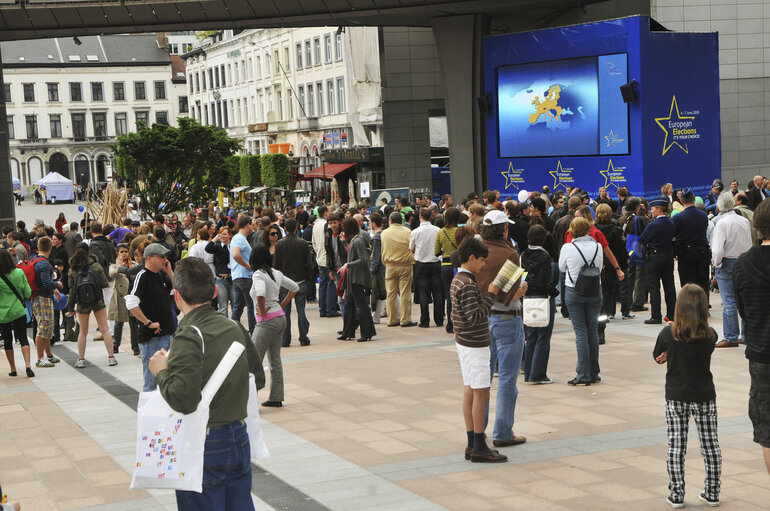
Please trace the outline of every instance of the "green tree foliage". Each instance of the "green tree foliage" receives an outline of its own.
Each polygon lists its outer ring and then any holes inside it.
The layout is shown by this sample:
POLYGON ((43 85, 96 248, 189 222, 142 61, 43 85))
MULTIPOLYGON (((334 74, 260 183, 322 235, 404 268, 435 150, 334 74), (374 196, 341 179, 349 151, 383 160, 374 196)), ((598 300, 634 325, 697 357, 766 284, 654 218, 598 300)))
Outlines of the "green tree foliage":
POLYGON ((262 181, 261 173, 260 156, 256 155, 245 155, 240 157, 240 182, 241 186, 259 186, 262 181))
POLYGON ((263 154, 261 157, 261 170, 263 186, 283 188, 289 188, 290 184, 290 163, 288 157, 284 154, 263 154))
POLYGON ((229 138, 224 130, 210 126, 203 126, 189 118, 178 118, 179 128, 155 123, 151 128, 140 122, 137 132, 120 136, 116 144, 111 146, 121 164, 120 175, 141 199, 148 212, 168 213, 182 210, 189 201, 200 202, 212 196, 216 188, 229 186, 232 182, 232 154, 240 149, 240 141, 229 138))

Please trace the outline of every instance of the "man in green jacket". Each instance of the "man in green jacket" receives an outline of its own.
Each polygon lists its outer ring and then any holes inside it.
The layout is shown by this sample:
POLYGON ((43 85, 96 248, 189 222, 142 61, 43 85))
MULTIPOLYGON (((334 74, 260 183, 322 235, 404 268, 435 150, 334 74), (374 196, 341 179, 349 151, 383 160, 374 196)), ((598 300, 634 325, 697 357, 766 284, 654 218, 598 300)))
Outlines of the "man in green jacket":
POLYGON ((177 263, 174 282, 174 296, 177 305, 184 315, 177 328, 169 352, 163 349, 155 353, 148 364, 164 400, 176 411, 187 414, 196 410, 201 398, 201 391, 233 342, 245 344, 246 350, 236 363, 211 403, 204 457, 203 493, 176 491, 178 509, 192 510, 235 509, 252 511, 250 449, 245 421, 249 391, 249 373, 254 373, 257 390, 265 386, 265 377, 256 348, 243 326, 218 313, 210 304, 216 294, 214 277, 208 265, 200 258, 186 258, 177 263))

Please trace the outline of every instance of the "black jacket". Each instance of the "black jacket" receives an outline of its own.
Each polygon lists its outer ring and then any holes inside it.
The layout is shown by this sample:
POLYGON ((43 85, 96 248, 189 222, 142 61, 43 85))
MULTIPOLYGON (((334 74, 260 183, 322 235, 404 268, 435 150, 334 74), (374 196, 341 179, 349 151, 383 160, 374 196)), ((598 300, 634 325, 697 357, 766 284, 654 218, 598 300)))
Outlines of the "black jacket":
MULTIPOLYGON (((609 247, 616 259, 620 268, 623 272, 627 271, 629 258, 624 241, 622 232, 620 227, 613 222, 608 224, 596 224, 596 226, 604 235, 608 242, 609 247)), ((609 271, 614 275, 615 273, 614 268, 610 268, 610 263, 606 257, 604 263, 605 271, 609 271)))
POLYGON ((224 275, 230 275, 231 271, 228 266, 230 261, 230 247, 218 241, 218 242, 209 241, 204 249, 208 253, 213 254, 215 270, 217 276, 224 275))
POLYGON ((104 271, 105 275, 109 275, 109 265, 115 263, 117 254, 116 249, 112 242, 106 237, 103 235, 98 235, 91 240, 90 247, 90 252, 94 255, 104 271))
POLYGON ((275 246, 275 252, 273 258, 273 267, 281 272, 286 276, 296 282, 309 281, 313 278, 310 246, 306 240, 298 238, 295 234, 288 234, 283 239, 279 240, 275 246))
POLYGON ((334 237, 331 229, 326 226, 325 233, 325 243, 327 263, 327 268, 336 270, 340 268, 342 264, 347 263, 347 252, 345 243, 341 240, 339 236, 334 237), (341 261, 341 264, 337 265, 334 264, 334 254, 333 243, 338 243, 338 249, 341 261))
POLYGON ((755 246, 737 258, 733 271, 733 281, 736 300, 739 313, 746 323, 746 345, 745 356, 750 360, 770 365, 770 314, 768 314, 767 305, 770 301, 770 246, 755 246))
POLYGON ((552 258, 544 248, 540 247, 530 247, 521 254, 521 267, 528 272, 526 280, 528 288, 524 296, 537 297, 554 296, 558 294, 551 284, 550 275, 552 258))
POLYGON ((753 210, 764 200, 763 196, 759 188, 755 186, 751 190, 747 192, 748 203, 747 205, 753 210))

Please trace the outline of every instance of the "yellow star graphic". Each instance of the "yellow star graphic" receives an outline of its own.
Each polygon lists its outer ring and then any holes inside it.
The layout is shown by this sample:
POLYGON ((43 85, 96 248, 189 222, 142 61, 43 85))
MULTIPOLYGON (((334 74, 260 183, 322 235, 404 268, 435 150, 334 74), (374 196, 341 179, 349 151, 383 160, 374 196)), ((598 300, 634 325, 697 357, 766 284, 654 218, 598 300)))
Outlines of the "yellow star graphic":
POLYGON ((516 171, 513 166, 513 162, 509 162, 508 170, 500 173, 506 178, 505 190, 512 186, 517 190, 520 188, 514 183, 513 179, 520 177, 522 171, 516 171))
POLYGON ((612 186, 618 189, 617 183, 612 182, 610 175, 609 177, 610 172, 615 172, 616 170, 613 164, 611 158, 609 161, 608 168, 605 170, 600 170, 600 174, 605 178, 604 186, 605 190, 612 186))
POLYGON ((679 110, 675 94, 672 98, 672 103, 668 117, 655 118, 655 121, 664 132, 666 134, 664 141, 662 155, 665 155, 672 146, 675 145, 679 146, 686 154, 689 154, 687 144, 684 147, 675 140, 668 144, 669 131, 660 121, 670 121, 674 112, 676 112, 677 120, 691 120, 695 118, 694 116, 681 116, 679 110))
POLYGON ((560 186, 564 187, 566 191, 566 185, 560 182, 559 173, 564 173, 560 159, 557 164, 557 168, 553 171, 549 171, 549 173, 554 179, 554 183, 553 192, 560 186))
POLYGON ((607 141, 607 145, 608 149, 610 147, 612 143, 617 142, 619 142, 618 143, 623 141, 623 139, 618 139, 616 135, 614 133, 612 129, 609 134, 610 135, 608 135, 604 137, 607 141))

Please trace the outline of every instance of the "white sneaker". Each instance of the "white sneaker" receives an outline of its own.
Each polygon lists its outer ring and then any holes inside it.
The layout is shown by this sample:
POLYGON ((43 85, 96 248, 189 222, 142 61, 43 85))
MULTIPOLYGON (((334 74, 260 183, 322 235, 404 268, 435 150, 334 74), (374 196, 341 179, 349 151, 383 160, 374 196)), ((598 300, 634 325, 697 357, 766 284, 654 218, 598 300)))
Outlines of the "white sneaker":
POLYGON ((45 357, 42 358, 36 362, 36 367, 41 367, 45 368, 50 367, 54 367, 54 364, 45 357))
POLYGON ((109 367, 118 365, 118 363, 115 357, 114 356, 112 357, 108 357, 108 365, 111 366, 109 367))
POLYGON ((61 360, 55 356, 53 355, 49 357, 47 357, 50 362, 54 364, 61 362, 61 360))
POLYGON ((85 359, 78 359, 75 364, 75 368, 81 368, 79 369, 85 368, 85 359))

